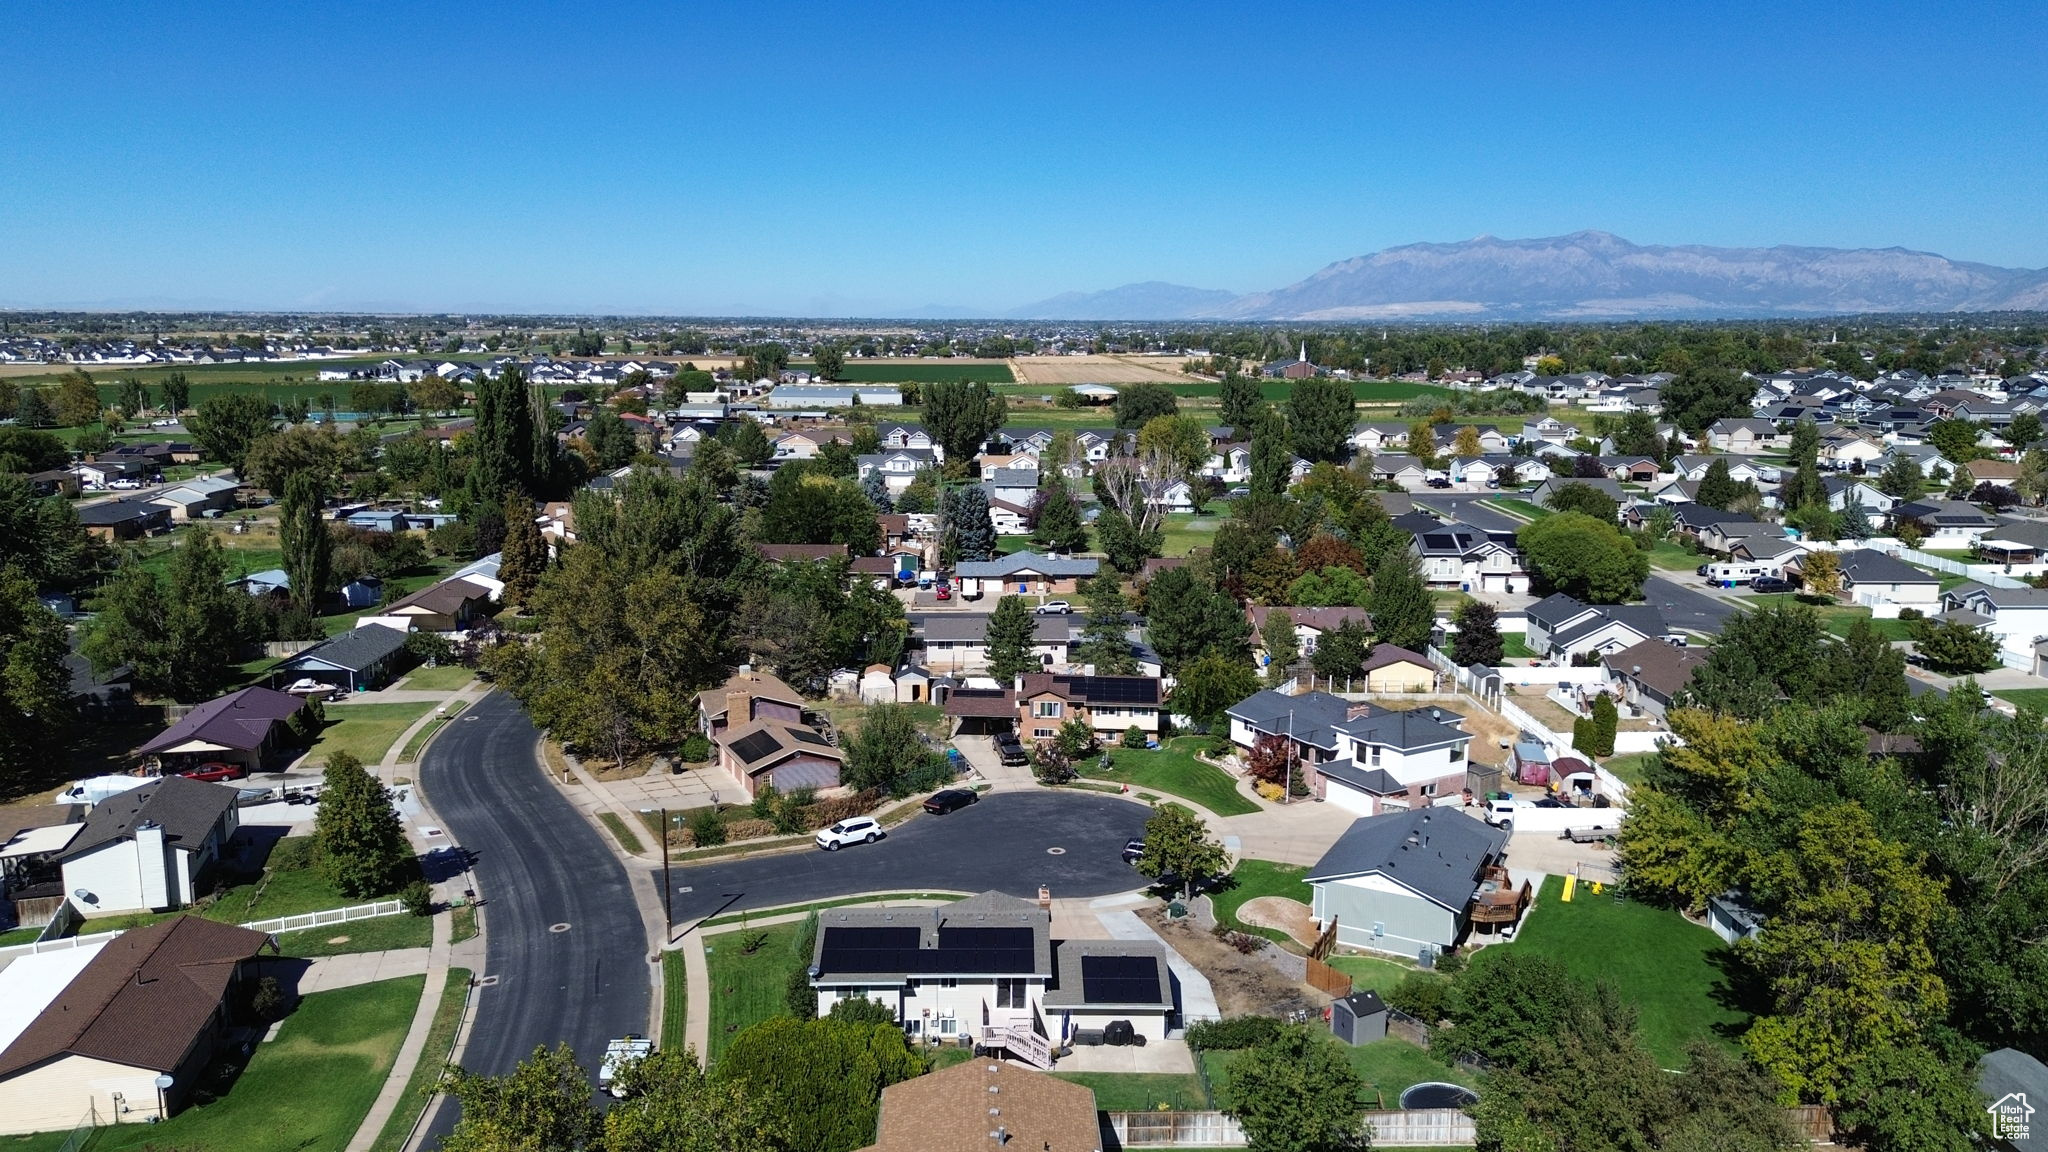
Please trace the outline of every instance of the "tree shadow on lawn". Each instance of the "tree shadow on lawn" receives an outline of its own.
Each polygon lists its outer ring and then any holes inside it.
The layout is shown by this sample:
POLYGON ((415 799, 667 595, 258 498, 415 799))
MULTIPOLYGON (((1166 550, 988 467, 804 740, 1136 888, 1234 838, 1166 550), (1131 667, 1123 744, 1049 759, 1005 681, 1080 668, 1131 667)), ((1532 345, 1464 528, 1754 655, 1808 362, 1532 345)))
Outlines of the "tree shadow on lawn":
POLYGON ((1709 954, 1707 959, 1720 975, 1709 991, 1710 998, 1719 1006, 1743 1014, 1744 1019, 1738 1021, 1718 1022, 1711 1026, 1715 1033, 1731 1043, 1739 1042, 1757 1017, 1772 1012, 1774 1004, 1766 979, 1744 964, 1733 948, 1720 948, 1709 954))

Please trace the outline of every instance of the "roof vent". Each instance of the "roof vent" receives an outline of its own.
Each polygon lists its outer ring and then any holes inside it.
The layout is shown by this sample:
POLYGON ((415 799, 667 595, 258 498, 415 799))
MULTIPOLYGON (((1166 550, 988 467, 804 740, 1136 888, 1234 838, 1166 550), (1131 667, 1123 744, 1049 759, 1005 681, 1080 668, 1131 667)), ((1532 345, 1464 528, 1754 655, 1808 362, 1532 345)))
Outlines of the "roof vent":
POLYGON ((990 1084, 987 1088, 988 1093, 993 1095, 999 1093, 1000 1089, 998 1085, 990 1084))
POLYGON ((990 1138, 999 1145, 1006 1145, 1010 1138, 1010 1135, 1005 1127, 999 1126, 990 1133, 990 1138))
POLYGON ((996 1107, 990 1107, 987 1114, 993 1117, 1000 1115, 1000 1109, 996 1107))

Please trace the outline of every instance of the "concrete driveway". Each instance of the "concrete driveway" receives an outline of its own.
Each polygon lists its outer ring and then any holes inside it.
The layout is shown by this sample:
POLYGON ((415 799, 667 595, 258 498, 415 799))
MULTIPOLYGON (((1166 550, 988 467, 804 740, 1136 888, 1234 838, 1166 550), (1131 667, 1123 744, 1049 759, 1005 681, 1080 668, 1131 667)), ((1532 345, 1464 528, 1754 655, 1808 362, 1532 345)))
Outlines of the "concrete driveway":
POLYGON ((905 892, 925 890, 997 891, 1034 898, 1043 884, 1058 897, 1091 897, 1137 889, 1146 881, 1120 859, 1124 842, 1141 835, 1150 807, 1109 795, 1077 792, 1017 792, 988 793, 976 804, 943 816, 919 815, 876 843, 856 845, 831 853, 813 850, 705 863, 673 869, 677 923, 726 912, 814 901, 863 892, 905 892))
POLYGON ((951 741, 982 780, 997 788, 1034 788, 1039 787, 1029 764, 1010 766, 1004 765, 994 747, 993 737, 982 735, 958 735, 951 741))

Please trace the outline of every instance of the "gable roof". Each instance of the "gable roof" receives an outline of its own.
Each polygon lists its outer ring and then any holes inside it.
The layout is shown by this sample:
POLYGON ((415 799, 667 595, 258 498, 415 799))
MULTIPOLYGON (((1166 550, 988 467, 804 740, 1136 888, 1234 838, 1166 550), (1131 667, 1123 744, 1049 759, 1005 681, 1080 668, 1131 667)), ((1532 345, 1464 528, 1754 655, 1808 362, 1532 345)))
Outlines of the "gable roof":
POLYGON ((40 1015, 0 1055, 0 1078, 57 1057, 72 1054, 163 1072, 177 1068, 218 1007, 240 963, 257 955, 270 940, 266 934, 193 916, 182 916, 126 931, 111 939, 40 1015))
POLYGON ((1334 727, 1348 719, 1352 704, 1327 692, 1315 691, 1292 696, 1268 688, 1259 692, 1226 710, 1227 717, 1241 722, 1263 734, 1285 735, 1317 747, 1335 749, 1334 727))
POLYGON ((1304 878, 1311 883, 1376 873, 1387 878, 1452 911, 1463 911, 1473 895, 1481 868, 1500 855, 1509 833, 1452 809, 1422 808, 1357 819, 1304 878))
POLYGON ((708 718, 715 719, 727 715, 729 697, 735 693, 743 693, 751 699, 764 699, 801 708, 804 703, 802 695, 774 675, 758 671, 743 671, 736 673, 716 689, 700 694, 700 704, 708 718))
POLYGON ((1938 584, 1939 577, 1874 549, 1856 549, 1838 553, 1840 575, 1849 582, 1878 583, 1938 584))
POLYGON ((777 720, 763 719, 726 731, 721 740, 744 772, 749 774, 800 753, 843 762, 844 754, 818 731, 777 720))
POLYGON ((1336 727, 1360 743, 1390 747, 1405 752, 1469 742, 1470 735, 1455 725, 1463 718, 1458 714, 1441 708, 1426 707, 1407 710, 1390 710, 1373 706, 1367 714, 1339 723, 1336 727))
POLYGON ((834 544, 780 544, 764 543, 755 545, 758 552, 765 560, 776 563, 823 561, 847 558, 848 546, 842 543, 834 544))
POLYGON ((1687 686, 1695 670, 1707 661, 1704 653, 1690 648, 1682 649, 1661 639, 1646 640, 1603 657, 1603 663, 1617 673, 1631 677, 1667 700, 1674 699, 1687 686))
POLYGON ((286 660, 280 667, 291 668, 310 661, 320 661, 342 669, 358 672, 371 668, 403 649, 408 637, 406 633, 378 624, 367 624, 326 640, 286 660))
POLYGON ((882 1091, 875 1143, 862 1152, 983 1152, 1000 1147, 990 1137, 998 1129, 1023 1152, 1042 1148, 1062 1152, 1100 1152, 1103 1147, 1092 1088, 992 1058, 982 1057, 891 1085, 882 1091))
POLYGON ((167 844, 191 848, 203 840, 222 815, 237 804, 238 789, 178 776, 166 776, 153 783, 119 793, 94 806, 76 837, 67 846, 62 860, 71 860, 114 842, 132 839, 137 828, 146 822, 161 825, 167 844))
POLYGON ((1262 630, 1272 613, 1281 613, 1288 617, 1296 626, 1320 632, 1328 632, 1348 622, 1355 622, 1369 629, 1371 625, 1370 615, 1365 609, 1351 606, 1321 607, 1282 606, 1275 608, 1254 604, 1247 607, 1255 630, 1262 630))
POLYGON ((986 561, 963 561, 955 567, 959 578, 996 579, 1028 573, 1054 577, 1094 577, 1099 569, 1099 561, 1091 558, 1056 557, 1023 550, 986 561))
POLYGON ((250 687, 197 706, 137 750, 140 754, 147 755, 190 742, 199 742, 239 751, 253 751, 261 747, 275 727, 307 706, 304 700, 270 688, 250 687))
POLYGON ((1145 676, 1091 676, 1051 673, 1037 673, 1024 675, 1018 697, 1025 700, 1038 695, 1053 694, 1092 706, 1157 707, 1161 701, 1161 683, 1158 678, 1145 676))
POLYGON ((1407 649, 1388 643, 1379 643, 1372 648, 1363 663, 1361 671, 1368 673, 1379 668, 1400 664, 1411 664, 1433 669, 1434 667, 1426 657, 1407 649))
POLYGON ((402 609, 413 608, 437 615, 454 615, 470 602, 488 600, 491 590, 466 578, 451 578, 423 589, 395 602, 387 610, 387 614, 395 613, 402 609))

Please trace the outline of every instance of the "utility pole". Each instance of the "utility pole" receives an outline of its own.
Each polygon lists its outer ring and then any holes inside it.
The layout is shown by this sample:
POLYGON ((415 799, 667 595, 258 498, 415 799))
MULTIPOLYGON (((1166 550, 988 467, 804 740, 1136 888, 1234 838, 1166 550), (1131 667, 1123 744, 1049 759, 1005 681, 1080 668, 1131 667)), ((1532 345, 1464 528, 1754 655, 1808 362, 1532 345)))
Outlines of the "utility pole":
POLYGON ((664 806, 660 811, 661 825, 659 835, 662 848, 662 882, 665 923, 665 943, 673 941, 673 920, 672 903, 673 889, 670 870, 669 823, 669 812, 664 806))

